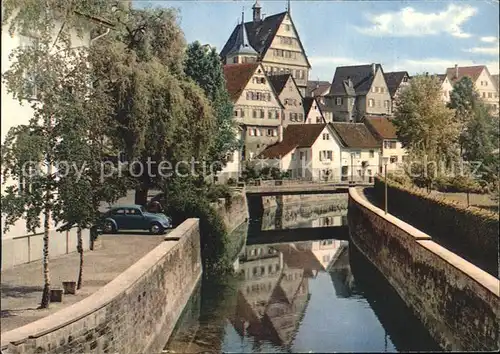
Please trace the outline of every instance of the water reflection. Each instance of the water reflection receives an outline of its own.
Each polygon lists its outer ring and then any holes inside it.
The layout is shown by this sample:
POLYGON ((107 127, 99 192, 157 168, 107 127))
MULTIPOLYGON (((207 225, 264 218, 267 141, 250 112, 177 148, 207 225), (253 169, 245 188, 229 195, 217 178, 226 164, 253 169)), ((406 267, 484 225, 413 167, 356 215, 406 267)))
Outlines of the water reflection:
MULTIPOLYGON (((247 242, 242 249, 235 263, 235 275, 221 282, 211 283, 204 281, 190 303, 166 347, 167 351, 196 353, 205 351, 246 353, 253 352, 362 352, 435 351, 440 349, 386 281, 378 272, 348 241, 329 238, 296 242, 286 242, 270 239, 267 244, 252 244, 249 235, 247 242)), ((330 223, 344 222, 341 215, 329 215, 327 210, 326 214, 317 213, 307 222, 329 232, 333 229, 330 223)), ((282 230, 286 232, 300 231, 306 235, 315 233, 304 227, 297 230, 282 230)), ((261 235, 271 235, 270 231, 261 231, 261 235)))

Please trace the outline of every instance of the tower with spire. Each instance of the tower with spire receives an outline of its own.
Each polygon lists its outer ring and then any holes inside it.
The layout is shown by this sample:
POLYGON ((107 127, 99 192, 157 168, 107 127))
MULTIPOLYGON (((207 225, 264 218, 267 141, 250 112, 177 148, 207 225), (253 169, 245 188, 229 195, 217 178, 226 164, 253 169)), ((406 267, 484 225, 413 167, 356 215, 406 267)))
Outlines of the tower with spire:
POLYGON ((286 11, 264 17, 262 10, 261 2, 256 0, 252 6, 253 16, 249 22, 245 23, 242 15, 242 23, 237 24, 220 53, 221 60, 226 64, 239 63, 253 61, 261 62, 267 75, 275 75, 292 74, 301 93, 305 96, 309 73, 311 66, 295 25, 291 17, 291 0, 286 0, 286 11))
POLYGON ((232 48, 228 51, 227 58, 227 63, 248 63, 257 62, 258 54, 249 42, 244 19, 244 11, 242 11, 241 23, 238 29, 237 37, 232 48))

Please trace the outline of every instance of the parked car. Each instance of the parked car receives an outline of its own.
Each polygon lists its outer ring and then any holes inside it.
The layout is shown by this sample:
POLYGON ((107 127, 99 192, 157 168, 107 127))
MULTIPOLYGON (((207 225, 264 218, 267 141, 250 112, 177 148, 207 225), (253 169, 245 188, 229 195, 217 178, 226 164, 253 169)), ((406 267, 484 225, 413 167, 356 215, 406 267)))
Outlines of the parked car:
POLYGON ((103 215, 102 228, 104 233, 115 233, 120 230, 148 230, 153 234, 162 234, 167 229, 172 228, 172 222, 171 218, 161 213, 153 213, 147 212, 143 206, 139 205, 126 205, 122 206, 117 206, 113 207, 103 215))

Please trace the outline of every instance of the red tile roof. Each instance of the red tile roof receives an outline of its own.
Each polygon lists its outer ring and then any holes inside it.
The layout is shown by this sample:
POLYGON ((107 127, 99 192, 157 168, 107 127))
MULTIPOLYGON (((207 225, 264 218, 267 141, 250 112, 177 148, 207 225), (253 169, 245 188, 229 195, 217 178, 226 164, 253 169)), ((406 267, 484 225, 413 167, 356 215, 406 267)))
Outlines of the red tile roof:
POLYGON ((286 127, 283 132, 283 141, 275 144, 268 147, 256 157, 263 159, 271 159, 280 158, 286 155, 294 149, 298 147, 311 147, 326 126, 326 124, 293 124, 286 127))
POLYGON ((449 80, 453 82, 460 79, 465 76, 469 77, 475 82, 484 69, 486 69, 486 66, 482 65, 479 66, 459 67, 458 68, 458 78, 456 75, 456 68, 447 68, 446 72, 446 76, 447 74, 449 80))
POLYGON ((230 64, 224 65, 223 69, 226 82, 226 87, 231 98, 233 103, 237 101, 252 76, 255 72, 260 63, 244 63, 242 64, 230 64))
POLYGON ((394 125, 391 120, 386 117, 365 116, 365 121, 368 127, 371 131, 377 135, 382 139, 397 139, 396 127, 394 125))

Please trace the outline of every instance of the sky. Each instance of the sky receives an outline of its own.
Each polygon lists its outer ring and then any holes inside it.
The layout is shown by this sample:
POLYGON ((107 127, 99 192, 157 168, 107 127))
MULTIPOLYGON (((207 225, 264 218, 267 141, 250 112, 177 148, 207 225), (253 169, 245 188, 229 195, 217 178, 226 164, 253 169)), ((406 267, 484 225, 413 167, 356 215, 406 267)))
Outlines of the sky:
MULTIPOLYGON (((431 74, 445 73, 446 67, 486 64, 491 74, 499 73, 499 0, 445 1, 377 1, 291 0, 291 15, 312 67, 309 79, 332 81, 336 66, 376 63, 381 63, 385 72, 407 70, 410 75, 427 72, 431 74)), ((241 19, 241 11, 245 10, 245 22, 252 18, 252 6, 255 1, 232 0, 214 1, 207 0, 157 1, 133 0, 135 7, 172 7, 179 10, 179 23, 188 42, 199 41, 216 47, 220 51, 236 25, 241 19)), ((260 0, 264 15, 270 15, 285 11, 287 4, 286 0, 260 0)))

